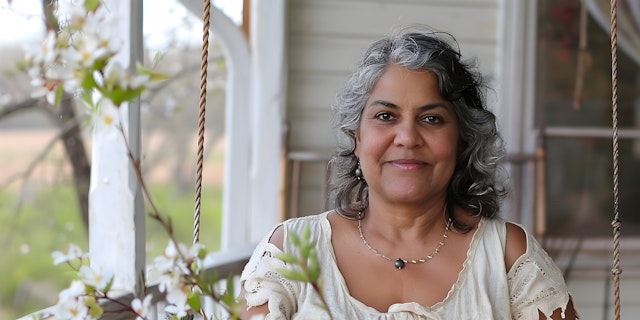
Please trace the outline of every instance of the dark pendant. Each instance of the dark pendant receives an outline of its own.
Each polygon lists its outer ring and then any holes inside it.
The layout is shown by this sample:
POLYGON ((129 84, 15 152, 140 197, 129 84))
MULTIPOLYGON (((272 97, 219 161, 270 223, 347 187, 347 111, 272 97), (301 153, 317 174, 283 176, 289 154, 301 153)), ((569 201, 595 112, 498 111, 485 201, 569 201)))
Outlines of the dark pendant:
POLYGON ((397 258, 399 259, 395 260, 394 264, 397 269, 399 269, 399 270, 404 268, 405 264, 404 260, 400 259, 402 258, 397 258))

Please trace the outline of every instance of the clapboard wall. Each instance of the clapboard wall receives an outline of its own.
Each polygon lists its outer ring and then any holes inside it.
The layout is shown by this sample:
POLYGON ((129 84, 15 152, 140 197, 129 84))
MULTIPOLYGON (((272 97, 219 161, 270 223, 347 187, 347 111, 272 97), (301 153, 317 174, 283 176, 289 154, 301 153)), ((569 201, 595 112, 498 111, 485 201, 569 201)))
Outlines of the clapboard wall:
MULTIPOLYGON (((335 143, 330 123, 330 107, 336 92, 344 82, 370 42, 383 35, 408 24, 418 23, 427 25, 437 30, 449 32, 455 36, 465 57, 477 57, 481 71, 490 78, 495 74, 498 52, 498 42, 499 0, 293 0, 289 0, 286 7, 287 26, 286 36, 287 58, 287 95, 286 118, 287 124, 286 146, 289 152, 305 151, 331 156, 335 143)), ((322 183, 323 163, 306 163, 301 166, 301 180, 298 211, 300 215, 317 213, 324 209, 322 183)), ((290 198, 285 206, 288 212, 290 198)))

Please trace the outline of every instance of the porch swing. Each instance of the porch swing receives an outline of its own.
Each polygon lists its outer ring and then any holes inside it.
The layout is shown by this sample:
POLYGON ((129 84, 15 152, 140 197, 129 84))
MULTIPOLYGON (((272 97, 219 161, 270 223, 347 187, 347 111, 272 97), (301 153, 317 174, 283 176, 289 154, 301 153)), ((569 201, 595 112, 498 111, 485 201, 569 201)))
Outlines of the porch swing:
MULTIPOLYGON (((611 50, 612 126, 613 132, 612 136, 613 192, 613 218, 611 222, 613 234, 612 264, 611 273, 613 279, 614 299, 614 312, 615 320, 620 320, 620 276, 622 272, 620 258, 620 242, 622 222, 619 211, 619 142, 618 125, 617 64, 617 0, 611 0, 610 7, 610 36, 611 50)), ((198 124, 198 133, 196 161, 196 175, 193 232, 193 243, 199 243, 201 201, 203 168, 205 123, 206 105, 208 56, 211 2, 210 0, 204 0, 203 21, 203 38, 201 60, 199 113, 198 124)))

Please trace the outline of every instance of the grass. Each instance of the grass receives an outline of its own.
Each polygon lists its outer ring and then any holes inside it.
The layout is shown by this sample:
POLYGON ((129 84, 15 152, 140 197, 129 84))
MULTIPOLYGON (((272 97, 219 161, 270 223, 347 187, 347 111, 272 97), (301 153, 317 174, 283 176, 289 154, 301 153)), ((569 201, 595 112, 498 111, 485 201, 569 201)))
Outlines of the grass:
MULTIPOLYGON (((75 277, 67 265, 53 266, 51 255, 53 251, 65 251, 68 244, 72 242, 88 252, 88 239, 80 218, 74 191, 70 186, 53 186, 31 192, 31 197, 21 199, 16 191, 0 190, 0 244, 3 257, 0 261, 0 318, 15 318, 44 308, 54 304, 59 291, 67 287, 75 277)), ((175 233, 180 241, 190 245, 192 239, 194 198, 192 194, 178 195, 170 185, 153 185, 150 191, 162 215, 171 216, 175 233)), ((221 207, 221 189, 217 187, 204 187, 201 208, 201 225, 200 240, 210 252, 218 249, 220 245, 221 207)), ((163 252, 168 240, 167 234, 156 221, 147 219, 147 257, 149 261, 163 252)))

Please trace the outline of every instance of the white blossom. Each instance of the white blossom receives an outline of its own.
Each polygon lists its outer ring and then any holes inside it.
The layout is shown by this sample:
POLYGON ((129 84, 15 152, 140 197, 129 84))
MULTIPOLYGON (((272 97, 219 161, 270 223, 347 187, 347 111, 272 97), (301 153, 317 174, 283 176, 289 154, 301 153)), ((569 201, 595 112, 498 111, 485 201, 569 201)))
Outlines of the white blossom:
POLYGON ((69 66, 71 68, 89 68, 93 66, 96 61, 106 58, 110 53, 104 48, 100 46, 100 40, 95 37, 84 35, 83 37, 74 42, 74 46, 61 50, 61 56, 69 66))
POLYGON ((182 281, 183 275, 179 272, 179 268, 174 268, 176 272, 163 275, 158 279, 159 283, 159 290, 165 293, 165 298, 168 305, 165 309, 166 311, 176 315, 180 318, 186 315, 186 312, 191 309, 188 304, 188 293, 190 292, 191 288, 182 281))
POLYGON ((52 254, 52 258, 54 259, 54 265, 59 265, 59 264, 79 259, 83 258, 85 255, 80 247, 73 244, 70 244, 68 248, 66 253, 58 251, 54 251, 52 254))
POLYGON ((83 283, 84 283, 97 289, 97 290, 104 291, 111 280, 112 280, 113 276, 111 273, 107 272, 103 274, 102 272, 96 271, 89 266, 83 265, 79 271, 79 275, 83 283))
POLYGON ((188 305, 167 305, 164 310, 169 313, 177 316, 177 318, 181 318, 186 316, 189 309, 188 305))
POLYGON ((44 97, 49 104, 53 105, 55 104, 57 83, 41 79, 35 79, 30 82, 34 88, 31 93, 31 98, 37 98, 44 97))
MULTIPOLYGON (((74 93, 82 89, 82 85, 87 76, 105 73, 110 80, 101 82, 110 86, 107 90, 115 91, 120 89, 129 90, 136 90, 145 86, 149 80, 147 75, 137 76, 130 75, 117 65, 113 66, 111 59, 121 48, 123 42, 114 40, 111 33, 114 15, 102 6, 88 12, 85 6, 85 1, 61 1, 57 8, 57 14, 61 22, 61 28, 60 32, 49 31, 39 51, 30 54, 28 73, 33 80, 31 83, 34 88, 32 97, 45 97, 49 103, 54 104, 58 88, 61 84, 66 92, 74 93), (112 71, 112 75, 107 74, 112 71)), ((116 99, 119 105, 123 96, 109 96, 116 99)), ((95 88, 83 88, 89 90, 95 88)))
POLYGON ((107 126, 107 127, 120 125, 121 123, 118 110, 113 104, 111 100, 102 98, 98 98, 94 103, 95 103, 99 111, 92 113, 94 126, 97 128, 100 127, 107 126))
POLYGON ((56 48, 57 46, 57 37, 55 31, 49 30, 46 35, 45 39, 40 48, 39 52, 32 54, 32 60, 34 64, 50 65, 55 63, 58 57, 56 48))
POLYGON ((132 301, 131 306, 137 315, 136 320, 144 320, 149 313, 151 308, 152 294, 148 294, 142 301, 138 298, 136 298, 132 301))
POLYGON ((165 297, 168 304, 166 311, 181 317, 185 316, 190 307, 188 304, 188 296, 192 289, 191 285, 188 285, 184 280, 191 272, 188 265, 194 263, 198 265, 202 265, 197 256, 203 245, 197 244, 189 248, 183 244, 176 244, 170 240, 163 255, 155 258, 153 266, 155 270, 161 273, 158 279, 159 290, 165 293, 165 297))
MULTIPOLYGON (((126 71, 120 63, 114 62, 107 67, 107 74, 104 80, 104 86, 108 88, 112 88, 135 89, 145 86, 149 81, 149 75, 132 75, 126 71)), ((98 82, 98 79, 95 80, 98 82)))
POLYGON ((72 320, 79 319, 91 319, 88 307, 84 304, 85 284, 78 280, 74 280, 70 287, 60 292, 58 296, 58 300, 56 304, 53 308, 53 314, 55 319, 68 319, 72 320))

